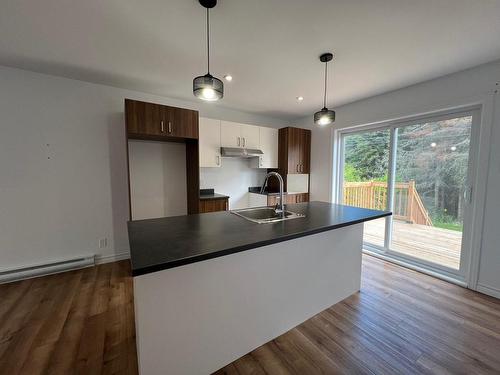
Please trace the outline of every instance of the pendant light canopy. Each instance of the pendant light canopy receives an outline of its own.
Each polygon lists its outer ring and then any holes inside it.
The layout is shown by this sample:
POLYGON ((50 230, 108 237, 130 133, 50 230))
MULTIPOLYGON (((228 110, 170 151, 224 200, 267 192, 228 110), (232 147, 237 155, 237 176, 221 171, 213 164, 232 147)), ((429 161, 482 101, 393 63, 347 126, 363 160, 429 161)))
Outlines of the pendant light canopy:
POLYGON ((210 33, 209 10, 217 5, 217 0, 199 0, 200 4, 207 9, 207 74, 202 76, 195 77, 193 80, 193 94, 198 98, 207 101, 217 101, 223 97, 224 86, 222 81, 210 74, 210 33))
POLYGON ((327 63, 333 59, 333 53, 325 53, 320 56, 320 61, 325 63, 325 78, 324 93, 324 97, 323 108, 319 111, 314 114, 314 123, 322 126, 332 124, 335 120, 335 111, 330 110, 326 107, 327 95, 327 74, 328 72, 327 67, 327 63))

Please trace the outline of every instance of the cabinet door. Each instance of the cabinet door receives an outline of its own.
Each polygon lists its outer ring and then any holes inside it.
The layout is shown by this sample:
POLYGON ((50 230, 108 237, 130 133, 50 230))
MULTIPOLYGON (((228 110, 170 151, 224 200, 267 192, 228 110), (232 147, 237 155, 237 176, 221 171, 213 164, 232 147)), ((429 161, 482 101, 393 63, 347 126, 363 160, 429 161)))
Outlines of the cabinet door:
POLYGON ((301 152, 301 130, 299 129, 290 127, 288 130, 288 174, 295 174, 300 173, 300 166, 301 162, 300 158, 301 152))
POLYGON ((155 136, 162 135, 161 128, 161 124, 160 105, 126 99, 125 102, 125 108, 127 128, 127 132, 130 137, 151 136, 155 136))
POLYGON ((240 124, 241 134, 241 147, 246 148, 253 149, 257 149, 260 147, 259 132, 259 127, 250 125, 240 124))
POLYGON ((221 124, 220 120, 204 118, 199 118, 199 151, 200 167, 220 167, 221 163, 220 149, 221 141, 220 134, 221 136, 221 124))
POLYGON ((221 199, 199 200, 199 211, 200 213, 204 213, 222 211, 227 211, 228 209, 228 201, 229 200, 226 198, 221 199))
POLYGON ((198 122, 198 111, 191 110, 187 109, 169 107, 173 113, 173 119, 171 131, 171 135, 177 137, 185 138, 198 139, 199 135, 198 122))
POLYGON ((310 174, 310 163, 311 141, 311 130, 301 129, 300 136, 300 154, 299 169, 300 173, 306 174, 310 174))
POLYGON ((264 127, 260 127, 259 130, 260 144, 260 148, 264 154, 260 158, 259 163, 259 167, 264 168, 278 168, 278 129, 268 128, 264 127))
POLYGON ((235 122, 221 121, 221 147, 242 147, 241 132, 241 125, 235 122))

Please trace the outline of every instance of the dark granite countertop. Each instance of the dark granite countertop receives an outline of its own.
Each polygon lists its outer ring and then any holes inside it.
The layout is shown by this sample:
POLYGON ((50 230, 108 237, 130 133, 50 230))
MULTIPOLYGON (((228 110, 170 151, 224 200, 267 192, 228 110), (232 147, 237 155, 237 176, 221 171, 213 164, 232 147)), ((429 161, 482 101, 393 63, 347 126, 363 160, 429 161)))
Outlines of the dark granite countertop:
POLYGON ((197 262, 301 237, 391 215, 386 211, 379 211, 321 202, 310 202, 290 205, 286 205, 289 210, 306 215, 305 217, 271 224, 258 224, 250 222, 227 211, 134 221, 128 222, 129 239, 131 252, 132 274, 136 276, 197 262))
MULTIPOLYGON (((248 190, 251 194, 252 193, 263 195, 279 195, 279 192, 270 192, 267 190, 267 186, 264 192, 261 192, 261 187, 249 187, 248 190)), ((283 191, 283 195, 286 195, 290 193, 284 192, 283 191)))
POLYGON ((230 197, 229 196, 221 194, 216 193, 215 194, 214 189, 200 189, 200 193, 199 198, 201 200, 222 199, 227 199, 230 197))

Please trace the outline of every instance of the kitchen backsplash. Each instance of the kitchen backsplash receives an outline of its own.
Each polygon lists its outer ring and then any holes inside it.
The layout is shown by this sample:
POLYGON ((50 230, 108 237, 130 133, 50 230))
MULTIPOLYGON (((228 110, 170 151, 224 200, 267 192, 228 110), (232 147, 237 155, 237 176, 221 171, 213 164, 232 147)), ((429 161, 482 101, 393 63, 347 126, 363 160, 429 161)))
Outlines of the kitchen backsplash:
POLYGON ((297 193, 307 193, 308 191, 309 179, 309 174, 288 174, 287 177, 287 190, 288 192, 297 193))
POLYGON ((215 192, 229 196, 229 205, 231 209, 245 208, 248 204, 248 187, 253 186, 261 186, 264 181, 266 173, 266 169, 250 168, 250 159, 236 158, 223 158, 221 167, 217 168, 200 168, 200 189, 209 188, 213 188, 215 192))

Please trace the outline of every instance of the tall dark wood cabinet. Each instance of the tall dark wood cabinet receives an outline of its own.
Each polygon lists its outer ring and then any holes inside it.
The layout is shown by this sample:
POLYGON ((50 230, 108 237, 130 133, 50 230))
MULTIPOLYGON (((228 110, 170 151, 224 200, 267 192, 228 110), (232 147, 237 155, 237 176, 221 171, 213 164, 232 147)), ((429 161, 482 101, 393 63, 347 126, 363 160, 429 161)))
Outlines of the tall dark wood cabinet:
POLYGON ((310 174, 310 159, 311 137, 311 131, 306 129, 287 127, 279 130, 279 169, 284 171, 288 174, 310 174))
MULTIPOLYGON (((182 142, 186 144, 186 168, 187 190, 187 208, 188 214, 199 213, 199 146, 198 142, 199 130, 199 116, 198 111, 133 100, 129 99, 125 99, 125 118, 127 141, 127 159, 128 157, 128 139, 150 140, 166 142, 182 142)), ((130 190, 130 173, 129 175, 129 216, 132 217, 131 213, 130 190)))
POLYGON ((310 174, 311 148, 311 130, 292 127, 286 127, 279 130, 278 157, 278 171, 283 177, 286 190, 286 180, 288 174, 310 174))

